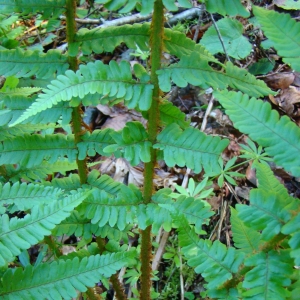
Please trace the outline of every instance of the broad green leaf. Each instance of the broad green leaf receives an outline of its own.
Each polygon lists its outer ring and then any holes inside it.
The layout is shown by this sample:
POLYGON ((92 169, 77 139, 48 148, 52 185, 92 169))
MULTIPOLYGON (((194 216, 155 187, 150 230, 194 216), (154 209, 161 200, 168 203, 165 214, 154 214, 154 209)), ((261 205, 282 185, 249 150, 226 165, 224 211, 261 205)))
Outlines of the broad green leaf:
POLYGON ((296 22, 289 14, 283 14, 276 12, 273 10, 268 10, 254 6, 253 11, 255 15, 262 27, 264 34, 272 41, 275 48, 280 56, 282 56, 284 62, 291 64, 292 68, 296 71, 300 72, 300 23, 296 22))
POLYGON ((233 16, 239 15, 246 18, 250 16, 250 13, 245 9, 240 0, 229 0, 231 1, 225 0, 205 0, 207 10, 211 13, 218 13, 224 16, 224 15, 228 15, 233 16))
MULTIPOLYGON (((228 55, 232 57, 237 59, 241 59, 246 57, 251 53, 252 47, 247 38, 242 35, 243 31, 243 25, 238 21, 233 19, 227 18, 223 18, 216 23, 221 34, 224 46, 228 55)), ((213 54, 220 53, 225 53, 216 30, 214 26, 211 26, 205 33, 201 39, 201 43, 207 50, 213 54)))

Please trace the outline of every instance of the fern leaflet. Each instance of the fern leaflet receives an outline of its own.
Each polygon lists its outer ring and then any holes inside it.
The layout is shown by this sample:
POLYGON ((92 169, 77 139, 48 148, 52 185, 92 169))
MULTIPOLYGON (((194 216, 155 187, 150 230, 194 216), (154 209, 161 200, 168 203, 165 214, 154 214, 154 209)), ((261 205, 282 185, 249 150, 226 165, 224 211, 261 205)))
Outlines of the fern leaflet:
POLYGON ((289 64, 291 64, 292 68, 299 72, 300 70, 300 28, 300 24, 296 20, 292 19, 290 15, 286 14, 282 14, 274 11, 270 11, 265 9, 254 6, 253 9, 254 14, 260 23, 265 34, 273 43, 275 48, 278 52, 279 55, 283 57, 283 61, 289 64))
POLYGON ((30 248, 30 246, 35 244, 44 238, 43 237, 51 234, 51 230, 64 219, 69 216, 71 211, 83 201, 90 193, 84 192, 86 193, 78 193, 70 196, 64 199, 55 201, 48 205, 44 205, 34 206, 32 209, 31 214, 28 214, 22 219, 13 218, 9 220, 8 214, 1 215, 0 220, 1 226, 0 233, 0 266, 4 266, 5 264, 14 260, 16 256, 20 254, 21 250, 30 248))
POLYGON ((32 104, 26 111, 12 126, 23 121, 28 118, 62 101, 68 101, 75 97, 84 98, 85 95, 98 93, 102 95, 124 99, 130 109, 137 107, 142 110, 146 110, 150 107, 152 99, 152 85, 148 84, 148 78, 143 78, 138 82, 132 79, 129 63, 123 61, 118 65, 115 61, 111 61, 109 65, 105 65, 99 61, 85 65, 81 65, 79 70, 76 73, 70 70, 66 71, 65 75, 59 75, 56 80, 52 81, 48 88, 43 90, 45 92, 39 95, 37 101, 32 104))
POLYGON ((275 163, 283 167, 296 176, 300 176, 300 159, 299 155, 300 149, 300 129, 286 116, 279 118, 279 114, 274 110, 272 110, 269 103, 265 103, 254 98, 249 99, 249 97, 240 93, 223 91, 221 92, 215 92, 214 95, 225 109, 237 129, 249 135, 251 139, 263 146, 269 155, 274 157, 275 163))
POLYGON ((225 139, 222 140, 218 137, 207 136, 198 130, 191 127, 187 128, 183 132, 177 124, 170 124, 157 136, 158 143, 153 147, 162 150, 167 165, 172 167, 176 164, 182 167, 186 165, 187 167, 193 169, 196 173, 200 173, 202 166, 206 172, 212 172, 212 170, 218 168, 218 157, 228 144, 229 141, 225 139))
POLYGON ((58 160, 58 158, 64 157, 66 155, 71 162, 76 160, 77 149, 75 148, 74 139, 72 136, 66 136, 62 134, 50 135, 43 136, 35 134, 37 135, 29 135, 19 136, 12 139, 3 141, 0 145, 0 165, 4 164, 8 161, 12 164, 21 164, 21 165, 29 168, 30 167, 38 165, 45 159, 50 163, 53 163, 58 160))
POLYGON ((98 255, 86 257, 80 260, 77 256, 71 260, 61 260, 53 262, 49 264, 41 264, 36 267, 29 266, 24 269, 18 268, 14 270, 8 269, 3 278, 3 285, 0 291, 0 295, 2 299, 43 299, 47 293, 47 298, 55 300, 62 299, 71 299, 77 297, 76 290, 83 292, 87 291, 87 287, 92 287, 104 277, 108 278, 118 270, 132 262, 133 257, 137 254, 133 251, 125 253, 116 253, 104 255, 98 255))
POLYGON ((42 79, 53 78, 53 75, 58 74, 56 75, 63 74, 67 70, 68 66, 67 55, 62 55, 60 51, 54 50, 50 50, 46 53, 42 53, 38 51, 31 51, 27 50, 26 52, 18 48, 14 50, 0 50, 0 62, 1 74, 6 77, 14 75, 18 78, 35 76, 42 79))

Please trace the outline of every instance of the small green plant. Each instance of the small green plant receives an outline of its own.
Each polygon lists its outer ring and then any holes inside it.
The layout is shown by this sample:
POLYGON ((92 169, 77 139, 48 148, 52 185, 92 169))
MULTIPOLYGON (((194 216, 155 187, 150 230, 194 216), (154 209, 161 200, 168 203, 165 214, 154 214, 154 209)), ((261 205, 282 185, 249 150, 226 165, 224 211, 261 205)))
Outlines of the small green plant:
MULTIPOLYGON (((147 300, 159 296, 152 288, 153 273, 151 267, 153 239, 161 227, 166 231, 176 230, 181 254, 188 265, 205 280, 203 296, 218 299, 297 299, 299 295, 299 260, 300 218, 300 205, 278 181, 267 164, 259 163, 267 158, 250 141, 244 148, 244 158, 255 160, 258 187, 250 191, 250 205, 238 204, 231 211, 233 246, 228 247, 220 242, 201 238, 202 228, 214 213, 203 199, 212 191, 206 189, 208 178, 197 185, 191 179, 187 191, 178 188, 179 196, 168 188, 156 189, 154 182, 157 160, 163 160, 168 167, 186 167, 197 173, 218 176, 219 186, 226 180, 234 185, 232 177, 240 175, 230 171, 236 160, 231 160, 224 166, 220 156, 229 143, 228 139, 207 135, 190 125, 181 111, 163 97, 173 86, 184 87, 188 84, 214 89, 213 95, 221 104, 237 129, 250 137, 279 165, 296 177, 300 177, 300 130, 287 116, 281 117, 267 102, 257 99, 275 93, 248 72, 229 62, 222 63, 203 47, 179 32, 164 28, 164 10, 176 11, 178 6, 191 7, 190 0, 155 0, 95 0, 94 4, 102 4, 110 12, 129 13, 135 9, 146 15, 153 11, 151 23, 125 25, 113 27, 77 30, 76 21, 77 0, 0 0, 1 25, 0 75, 5 76, 7 82, 0 92, 0 214, 0 299, 73 299, 83 292, 90 299, 101 299, 96 284, 111 282, 118 299, 127 299, 123 285, 115 274, 124 267, 133 268, 127 272, 129 282, 137 282, 136 297, 147 300), (36 51, 27 50, 24 44, 5 40, 5 35, 17 36, 17 32, 7 32, 7 25, 16 22, 11 16, 39 14, 49 23, 58 22, 61 14, 66 16, 66 39, 68 50, 65 54, 60 50, 36 51), (105 104, 113 105, 122 101, 128 109, 140 111, 147 120, 147 127, 138 121, 128 122, 122 130, 116 131, 109 128, 90 131, 84 126, 82 106, 105 104), (109 176, 89 168, 88 159, 96 155, 124 158, 132 166, 144 163, 143 189, 115 181, 109 176), (140 49, 140 54, 150 54, 146 69, 138 63, 132 68, 127 61, 104 63, 98 60, 86 64, 78 60, 79 56, 111 52, 123 42, 129 49, 140 49), (78 251, 63 255, 62 235, 74 236, 80 240, 76 245, 78 251), (133 227, 137 228, 139 236, 137 243, 140 251, 127 245, 133 227), (170 65, 160 64, 163 51, 175 56, 178 62, 170 65), (30 262, 26 252, 34 246, 39 253, 35 262, 30 262)), ((252 10, 264 33, 271 41, 284 62, 300 72, 300 25, 288 15, 253 6, 252 10)), ((205 0, 208 12, 232 16, 250 16, 239 0, 229 1, 205 0)))

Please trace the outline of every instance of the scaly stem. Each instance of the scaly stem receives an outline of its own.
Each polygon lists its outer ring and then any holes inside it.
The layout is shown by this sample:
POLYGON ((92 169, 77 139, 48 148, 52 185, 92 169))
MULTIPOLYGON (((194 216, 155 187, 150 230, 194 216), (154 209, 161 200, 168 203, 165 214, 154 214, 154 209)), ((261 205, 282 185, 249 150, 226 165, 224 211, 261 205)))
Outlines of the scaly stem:
MULTIPOLYGON (((156 0, 151 24, 150 40, 151 58, 150 56, 151 78, 151 83, 154 85, 152 103, 149 111, 148 132, 149 140, 153 145, 157 139, 159 120, 159 103, 160 91, 158 81, 157 70, 160 69, 161 63, 161 59, 163 48, 164 22, 163 5, 161 0, 156 0)), ((141 263, 142 261, 141 270, 141 276, 140 299, 145 300, 150 300, 150 291, 152 283, 151 280, 151 263, 152 253, 151 230, 151 225, 141 232, 141 263)), ((145 164, 144 177, 144 203, 147 204, 151 202, 151 198, 154 191, 153 181, 154 173, 154 169, 156 162, 156 150, 151 149, 151 161, 145 164)))
MULTIPOLYGON (((76 27, 75 16, 76 18, 76 0, 66 0, 66 8, 67 6, 66 15, 66 21, 67 43, 69 44, 73 43, 77 28, 76 27)), ((75 139, 75 145, 81 142, 82 132, 82 126, 81 107, 80 106, 73 108, 72 115, 73 131, 75 139)), ((80 161, 77 157, 78 174, 79 174, 81 184, 86 183, 87 177, 87 170, 86 159, 80 161)), ((78 62, 77 57, 73 57, 69 56, 68 59, 70 65, 70 69, 74 71, 78 70, 78 62)))

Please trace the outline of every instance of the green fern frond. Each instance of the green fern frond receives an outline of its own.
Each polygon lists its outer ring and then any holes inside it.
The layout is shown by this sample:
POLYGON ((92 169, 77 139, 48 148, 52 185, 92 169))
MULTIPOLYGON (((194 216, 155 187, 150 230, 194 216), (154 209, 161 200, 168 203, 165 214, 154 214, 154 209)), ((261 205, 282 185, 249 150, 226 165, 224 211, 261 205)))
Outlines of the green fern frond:
POLYGON ((270 104, 253 98, 249 99, 249 97, 240 93, 223 91, 221 92, 215 92, 214 94, 216 98, 226 110, 226 112, 234 124, 234 126, 242 132, 249 135, 251 139, 255 141, 259 144, 264 147, 267 153, 274 158, 275 163, 289 171, 296 176, 300 176, 300 129, 286 116, 279 118, 279 115, 277 111, 271 109, 270 104))
MULTIPOLYGON (((105 3, 105 5, 104 5, 108 10, 113 11, 119 11, 119 13, 127 13, 133 10, 136 6, 136 5, 140 5, 141 7, 141 14, 146 14, 150 13, 153 9, 155 0, 140 0, 142 1, 136 0, 98 0, 98 3, 105 3)), ((163 4, 168 10, 173 11, 178 11, 178 6, 174 3, 178 1, 172 0, 163 0, 163 4)), ((190 1, 186 0, 179 0, 178 2, 180 6, 188 8, 192 7, 190 1)))
POLYGON ((290 234, 291 236, 288 243, 290 246, 292 250, 291 251, 291 255, 295 260, 294 266, 295 265, 299 266, 300 264, 300 214, 298 209, 298 215, 293 218, 286 224, 283 226, 281 232, 284 234, 290 234))
POLYGON ((164 101, 159 105, 161 123, 165 126, 174 123, 178 124, 181 128, 185 129, 189 126, 189 122, 185 121, 185 114, 177 107, 168 101, 164 101))
MULTIPOLYGON (((48 123, 55 123, 60 120, 62 125, 65 125, 69 123, 71 119, 72 108, 66 103, 62 102, 44 111, 40 112, 40 113, 25 120, 22 124, 27 123, 35 124, 48 123)), ((5 124, 12 125, 25 111, 27 109, 36 101, 36 97, 27 97, 23 95, 7 95, 3 98, 4 106, 7 108, 7 112, 5 114, 5 123, 4 118, 0 120, 0 125, 5 124)))
POLYGON ((134 250, 133 251, 109 254, 100 256, 100 255, 86 257, 81 260, 77 257, 71 260, 66 261, 62 260, 56 261, 49 264, 41 264, 35 268, 30 265, 23 270, 22 268, 10 269, 3 275, 3 286, 0 290, 0 295, 2 299, 44 299, 46 294, 48 299, 71 299, 77 297, 76 290, 83 292, 87 291, 87 287, 92 287, 104 277, 108 278, 123 267, 131 263, 136 254, 134 250))
POLYGON ((263 81, 257 79, 245 70, 235 67, 232 63, 228 62, 225 67, 225 72, 223 72, 216 70, 209 65, 209 61, 201 59, 199 53, 195 52, 191 52, 191 54, 187 56, 183 56, 179 63, 163 68, 157 72, 159 79, 160 86, 163 91, 168 92, 171 88, 171 79, 178 87, 185 87, 188 83, 205 88, 212 86, 214 88, 225 89, 229 86, 235 89, 238 89, 251 95, 259 97, 264 95, 273 94, 272 92, 263 81))
POLYGON ((111 133, 111 137, 112 137, 115 143, 104 148, 104 152, 111 154, 112 153, 117 154, 121 153, 124 158, 130 162, 133 166, 138 165, 140 161, 145 162, 149 162, 151 158, 150 159, 150 154, 151 142, 148 141, 148 135, 143 125, 139 122, 127 122, 126 126, 120 131, 111 133))
POLYGON ((57 199, 61 196, 62 192, 60 189, 51 187, 50 186, 46 187, 42 185, 36 184, 29 184, 16 182, 15 184, 11 185, 9 182, 4 185, 0 185, 0 201, 3 206, 9 205, 13 205, 13 209, 9 211, 16 210, 22 210, 22 211, 30 209, 37 205, 42 204, 49 204, 53 201, 57 201, 57 199))
POLYGON ((39 0, 14 0, 8 1, 4 0, 0 0, 0 9, 1 13, 16 13, 14 12, 32 13, 43 12, 43 18, 45 19, 49 18, 52 14, 55 16, 59 16, 65 10, 66 0, 58 0, 54 1, 50 0, 43 0, 42 2, 39 0))
POLYGON ((227 15, 234 16, 239 15, 245 18, 248 18, 250 14, 241 3, 241 1, 239 0, 233 0, 229 1, 223 0, 206 0, 206 6, 207 10, 211 13, 218 13, 224 16, 227 15))
POLYGON ((254 14, 261 25, 264 33, 272 42, 279 55, 283 58, 283 61, 291 65, 293 69, 299 72, 300 70, 300 24, 295 20, 288 14, 284 14, 254 6, 253 9, 254 14))
POLYGON ((95 156, 96 153, 100 154, 105 156, 106 154, 103 149, 108 146, 114 144, 115 142, 111 135, 114 131, 114 130, 110 128, 107 128, 103 130, 95 130, 90 134, 88 131, 82 138, 82 142, 78 143, 77 145, 79 153, 78 157, 79 159, 83 159, 87 156, 85 155, 91 156, 95 156))
POLYGON ((62 74, 68 69, 68 65, 67 56, 56 50, 50 50, 46 53, 42 53, 39 51, 32 51, 28 50, 24 51, 19 48, 11 50, 0 50, 0 63, 1 75, 6 77, 10 76, 14 76, 18 78, 35 76, 37 78, 45 79, 53 77, 56 73, 57 75, 62 74))
POLYGON ((138 81, 133 80, 130 68, 130 63, 123 61, 118 65, 115 61, 111 61, 108 66, 99 61, 94 62, 86 65, 81 65, 79 70, 76 73, 70 70, 66 71, 65 75, 59 75, 56 80, 52 81, 48 88, 43 90, 44 94, 40 94, 36 102, 32 104, 29 108, 12 126, 17 124, 34 115, 53 106, 62 101, 68 101, 77 96, 82 99, 85 95, 98 93, 104 95, 124 99, 130 109, 137 107, 142 110, 146 110, 150 107, 152 99, 152 85, 147 83, 148 79, 145 81, 142 80, 138 81))
MULTIPOLYGON (((70 55, 77 55, 79 46, 81 47, 83 54, 88 55, 93 52, 97 53, 112 52, 116 47, 122 43, 126 44, 128 48, 135 49, 138 47, 143 51, 149 51, 150 26, 149 22, 143 24, 125 25, 121 27, 119 26, 115 26, 107 28, 97 28, 90 30, 84 28, 78 31, 75 37, 75 42, 70 45, 70 55)), ((198 53, 202 59, 220 64, 217 59, 202 46, 187 38, 185 34, 169 29, 165 29, 164 40, 165 51, 180 58, 184 55, 189 55, 193 51, 198 53)))
POLYGON ((1 91, 0 89, 0 97, 2 98, 6 96, 17 96, 21 95, 25 96, 29 96, 40 91, 41 89, 42 88, 30 87, 23 87, 19 88, 7 89, 5 91, 1 91))
POLYGON ((259 189, 255 189, 250 192, 250 206, 241 205, 241 204, 235 205, 238 212, 238 217, 244 222, 246 226, 250 227, 256 230, 261 230, 262 232, 261 238, 266 241, 268 241, 276 235, 280 233, 281 229, 291 218, 291 213, 289 210, 290 203, 288 203, 269 190, 269 191, 259 189))
POLYGON ((292 262, 289 252, 281 249, 273 250, 267 253, 261 252, 246 259, 245 264, 247 266, 255 267, 247 273, 242 285, 246 290, 242 294, 242 299, 286 299, 290 296, 290 292, 285 287, 289 286, 291 283, 290 277, 293 271, 292 262))
POLYGON ((82 186, 80 182, 80 179, 78 174, 71 174, 67 177, 59 178, 54 178, 51 183, 47 182, 43 182, 43 185, 47 185, 47 183, 52 186, 55 187, 57 187, 64 190, 65 193, 73 193, 74 190, 78 190, 82 188, 82 186))
MULTIPOLYGON (((55 124, 30 124, 26 124, 26 126, 23 125, 25 124, 19 124, 13 127, 4 126, 0 126, 0 141, 2 141, 19 136, 27 135, 32 133, 51 128, 53 129, 57 127, 57 125, 55 124)), ((0 116, 5 118, 7 116, 4 115, 0 116)))
POLYGON ((232 279, 234 274, 238 272, 239 267, 244 259, 244 254, 231 247, 228 248, 223 244, 218 241, 213 243, 209 240, 200 240, 196 234, 183 219, 178 218, 176 221, 182 223, 178 230, 179 232, 179 241, 183 254, 187 257, 189 265, 195 268, 195 271, 200 274, 208 282, 207 289, 215 289, 216 287, 220 287, 228 280, 232 279))
POLYGON ((77 149, 75 148, 74 139, 72 136, 66 136, 62 134, 50 135, 43 136, 35 134, 37 135, 25 135, 21 137, 16 137, 13 139, 3 141, 0 145, 0 165, 5 163, 10 162, 10 164, 20 164, 29 168, 33 166, 38 165, 45 159, 50 163, 54 163, 57 159, 66 155, 71 162, 76 160, 77 149))
POLYGON ((154 147, 163 151, 163 155, 167 165, 172 167, 176 164, 181 167, 186 166, 192 169, 197 173, 200 173, 202 166, 206 172, 211 172, 218 167, 218 157, 228 144, 230 142, 225 139, 222 140, 218 137, 206 136, 205 134, 194 128, 190 127, 183 131, 177 124, 170 124, 157 136, 158 143, 154 145, 154 147))
POLYGON ((238 216, 238 213, 235 209, 231 207, 231 228, 233 235, 233 239, 235 247, 238 248, 247 255, 253 253, 253 252, 258 250, 260 244, 261 236, 257 231, 250 227, 247 227, 243 222, 238 216))
POLYGON ((0 266, 4 266, 5 264, 14 260, 16 256, 20 254, 22 249, 26 249, 43 239, 43 237, 51 234, 51 230, 64 219, 69 216, 71 211, 83 201, 89 195, 89 192, 79 193, 70 196, 64 199, 55 201, 48 205, 33 206, 31 213, 27 215, 22 219, 12 218, 10 221, 8 215, 5 214, 0 217, 0 266))
POLYGON ((91 220, 92 224, 97 224, 101 227, 107 224, 114 226, 116 225, 119 230, 123 230, 127 224, 133 222, 133 215, 130 211, 130 207, 140 204, 142 201, 141 193, 137 188, 132 186, 128 187, 123 184, 116 182, 110 177, 106 175, 99 177, 99 173, 96 171, 92 171, 89 175, 87 180, 88 184, 85 188, 93 188, 92 191, 93 197, 91 197, 86 201, 82 203, 78 209, 79 213, 85 217, 91 220))
POLYGON ((28 168, 21 166, 6 165, 6 174, 11 182, 15 182, 21 179, 31 182, 44 179, 50 174, 59 173, 65 175, 67 171, 76 170, 78 167, 75 160, 73 163, 66 160, 61 159, 53 163, 50 163, 46 161, 43 161, 38 165, 28 168))
POLYGON ((122 230, 106 225, 99 227, 98 224, 92 224, 90 220, 84 217, 80 216, 77 211, 73 211, 69 217, 56 226, 52 232, 52 235, 59 236, 65 235, 70 236, 73 234, 76 236, 82 236, 86 239, 90 239, 93 235, 98 236, 102 238, 108 238, 112 240, 122 240, 126 243, 128 239, 127 233, 132 226, 128 225, 122 230))
POLYGON ((88 55, 94 52, 96 53, 111 52, 119 45, 123 42, 127 45, 128 48, 134 49, 138 46, 141 50, 145 51, 149 50, 149 42, 150 32, 149 34, 150 26, 148 22, 143 24, 125 25, 121 27, 120 26, 105 28, 106 29, 97 28, 90 30, 84 28, 78 31, 79 32, 75 35, 75 39, 74 43, 70 44, 70 53, 75 55, 77 54, 79 45, 81 45, 81 49, 83 54, 88 55))

